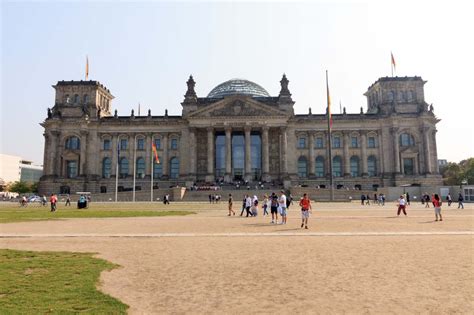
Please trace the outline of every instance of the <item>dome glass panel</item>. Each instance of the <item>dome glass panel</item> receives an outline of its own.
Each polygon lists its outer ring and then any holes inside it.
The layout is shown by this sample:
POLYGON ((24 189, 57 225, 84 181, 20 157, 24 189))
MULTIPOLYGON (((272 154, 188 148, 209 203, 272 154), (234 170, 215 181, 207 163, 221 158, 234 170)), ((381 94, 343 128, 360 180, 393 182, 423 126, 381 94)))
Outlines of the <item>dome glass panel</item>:
POLYGON ((253 82, 247 80, 241 79, 232 79, 223 83, 222 83, 217 86, 209 93, 207 97, 212 98, 218 98, 230 95, 236 95, 238 94, 249 95, 253 97, 270 97, 269 93, 263 88, 259 85, 253 82))

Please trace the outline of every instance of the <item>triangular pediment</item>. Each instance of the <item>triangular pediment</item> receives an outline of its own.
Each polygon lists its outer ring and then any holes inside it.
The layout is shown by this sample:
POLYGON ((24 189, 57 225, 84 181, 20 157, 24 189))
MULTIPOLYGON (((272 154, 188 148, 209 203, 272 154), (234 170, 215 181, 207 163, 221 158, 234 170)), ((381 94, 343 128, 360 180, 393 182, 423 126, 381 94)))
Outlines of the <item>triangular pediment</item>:
POLYGON ((187 118, 212 117, 264 117, 286 117, 290 115, 286 112, 258 101, 250 97, 236 96, 232 97, 227 97, 215 103, 195 111, 189 114, 187 118))

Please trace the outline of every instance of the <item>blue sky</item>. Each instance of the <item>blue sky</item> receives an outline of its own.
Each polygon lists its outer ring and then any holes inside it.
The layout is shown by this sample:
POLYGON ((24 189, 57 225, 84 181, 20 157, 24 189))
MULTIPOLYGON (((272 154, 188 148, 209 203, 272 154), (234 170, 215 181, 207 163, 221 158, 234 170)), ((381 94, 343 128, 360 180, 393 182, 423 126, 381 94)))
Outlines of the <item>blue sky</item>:
POLYGON ((84 80, 85 56, 89 56, 90 78, 106 85, 116 97, 112 104, 122 116, 127 114, 141 102, 142 113, 150 108, 153 114, 163 114, 166 108, 170 114, 179 114, 188 76, 194 74, 198 96, 205 96, 216 85, 231 78, 244 78, 260 84, 272 95, 277 95, 282 74, 287 73, 297 113, 306 113, 311 105, 313 113, 323 113, 325 108, 325 69, 329 70, 331 94, 334 103, 342 102, 349 112, 359 112, 361 106, 366 107, 364 93, 369 85, 380 77, 390 75, 390 50, 394 53, 397 63, 397 75, 419 75, 429 82, 425 86, 425 97, 428 103, 433 103, 436 115, 443 120, 438 125, 438 156, 455 162, 474 155, 472 119, 474 113, 470 93, 472 83, 471 74, 474 68, 472 36, 473 24, 469 15, 470 5, 451 1, 449 6, 416 2, 349 3, 269 2, 117 2, 16 2, 2 1, 1 9, 1 153, 12 154, 41 163, 43 152, 43 131, 39 124, 46 116, 46 109, 54 104, 54 90, 51 86, 59 80, 84 80))

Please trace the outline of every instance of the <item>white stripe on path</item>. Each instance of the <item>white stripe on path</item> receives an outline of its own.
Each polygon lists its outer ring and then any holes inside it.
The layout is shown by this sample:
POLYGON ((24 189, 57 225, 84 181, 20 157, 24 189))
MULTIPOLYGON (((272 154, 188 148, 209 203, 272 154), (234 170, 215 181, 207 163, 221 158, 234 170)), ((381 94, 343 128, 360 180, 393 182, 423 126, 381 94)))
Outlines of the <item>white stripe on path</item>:
POLYGON ((186 237, 252 237, 285 236, 310 236, 314 237, 331 236, 421 236, 444 235, 474 235, 474 231, 439 231, 425 232, 417 231, 395 232, 307 232, 304 231, 300 232, 275 232, 235 233, 172 233, 126 234, 122 233, 108 234, 79 233, 63 234, 0 234, 0 238, 84 238, 82 237, 91 238, 163 238, 186 237))

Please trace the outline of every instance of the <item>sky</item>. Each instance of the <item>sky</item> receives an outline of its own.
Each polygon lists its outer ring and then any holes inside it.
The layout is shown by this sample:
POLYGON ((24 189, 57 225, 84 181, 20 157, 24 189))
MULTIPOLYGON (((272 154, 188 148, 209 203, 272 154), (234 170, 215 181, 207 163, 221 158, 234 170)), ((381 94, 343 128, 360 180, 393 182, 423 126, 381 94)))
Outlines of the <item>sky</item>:
POLYGON ((474 69, 473 6, 469 2, 451 1, 443 3, 409 1, 347 2, 235 2, 179 2, 147 1, 143 2, 77 1, 1 1, 0 153, 15 155, 42 164, 44 142, 43 129, 39 124, 46 118, 47 108, 54 106, 54 84, 59 80, 84 80, 86 54, 89 59, 89 79, 98 81, 107 86, 115 97, 111 105, 121 115, 128 115, 141 104, 142 115, 150 108, 153 115, 163 115, 167 108, 170 115, 179 115, 188 77, 194 75, 197 95, 204 97, 218 84, 232 78, 243 78, 258 83, 272 95, 278 96, 282 74, 287 75, 296 113, 307 113, 310 106, 313 113, 324 113, 326 105, 325 70, 329 70, 329 82, 335 113, 339 111, 339 102, 350 113, 358 113, 361 107, 367 108, 364 92, 378 78, 391 75, 390 52, 395 56, 397 76, 419 76, 428 81, 425 86, 425 100, 434 106, 434 112, 441 121, 437 126, 438 158, 456 162, 474 156, 472 74, 474 69))

